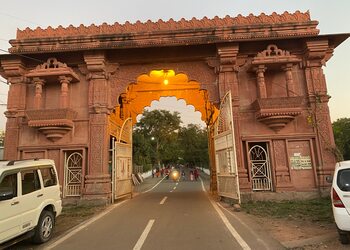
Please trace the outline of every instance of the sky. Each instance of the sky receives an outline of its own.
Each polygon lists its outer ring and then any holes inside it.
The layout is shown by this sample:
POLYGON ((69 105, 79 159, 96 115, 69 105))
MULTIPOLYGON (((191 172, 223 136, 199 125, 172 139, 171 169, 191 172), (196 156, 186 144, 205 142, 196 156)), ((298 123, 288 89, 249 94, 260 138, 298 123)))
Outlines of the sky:
MULTIPOLYGON (((99 25, 103 23, 112 24, 116 22, 123 24, 127 21, 133 23, 139 20, 144 23, 148 20, 155 21, 162 18, 165 22, 171 18, 175 20, 207 17, 212 18, 216 16, 223 17, 227 15, 234 17, 239 14, 246 16, 250 14, 258 15, 263 12, 268 15, 274 12, 281 14, 286 10, 293 13, 297 10, 304 12, 310 10, 311 19, 319 21, 318 28, 322 34, 350 33, 350 0, 344 0, 295 0, 291 1, 273 0, 214 0, 176 0, 172 1, 164 0, 129 0, 125 1, 115 0, 93 0, 75 1, 69 0, 51 1, 33 0, 29 1, 17 0, 5 0, 1 2, 0 15, 0 54, 4 54, 3 50, 7 50, 10 46, 8 40, 16 38, 16 29, 35 28, 39 26, 43 28, 50 26, 54 28, 60 25, 66 27, 72 24, 74 26, 95 24, 99 25)), ((333 56, 324 68, 329 94, 331 98, 329 104, 332 121, 345 117, 350 118, 349 98, 350 88, 350 38, 336 49, 333 56)), ((177 101, 173 98, 167 98, 158 102, 153 102, 151 109, 158 108, 167 109, 171 111, 180 111, 184 124, 195 123, 203 125, 199 119, 200 113, 195 114, 193 106, 186 106, 183 101, 177 101)), ((6 109, 8 85, 0 81, 0 130, 5 128, 6 119, 3 114, 6 109)))

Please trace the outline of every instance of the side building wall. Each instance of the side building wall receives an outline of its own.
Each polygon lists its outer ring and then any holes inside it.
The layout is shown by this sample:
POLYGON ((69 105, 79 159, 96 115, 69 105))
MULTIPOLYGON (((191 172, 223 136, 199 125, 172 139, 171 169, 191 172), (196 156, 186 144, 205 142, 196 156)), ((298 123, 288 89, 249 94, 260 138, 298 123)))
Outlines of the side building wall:
POLYGON ((241 192, 262 191, 325 191, 329 185, 325 180, 325 176, 330 175, 334 169, 336 158, 334 153, 335 147, 328 105, 328 97, 325 79, 322 68, 324 60, 327 55, 328 41, 306 42, 299 48, 294 45, 299 43, 273 41, 242 45, 238 57, 244 58, 244 62, 237 73, 239 94, 239 134, 238 151, 241 151, 241 164, 239 168, 241 192))

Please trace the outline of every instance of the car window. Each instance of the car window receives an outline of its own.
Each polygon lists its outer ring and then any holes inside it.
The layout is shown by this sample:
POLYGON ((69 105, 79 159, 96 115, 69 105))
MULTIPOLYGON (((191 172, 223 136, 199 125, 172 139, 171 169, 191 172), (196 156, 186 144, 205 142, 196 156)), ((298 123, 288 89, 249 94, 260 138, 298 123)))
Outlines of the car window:
POLYGON ((12 173, 14 174, 8 174, 4 176, 0 182, 0 193, 12 192, 14 198, 15 197, 17 196, 17 173, 12 173))
POLYGON ((350 169, 343 169, 338 172, 337 183, 338 186, 340 190, 345 191, 350 191, 350 169))
POLYGON ((36 170, 26 170, 21 172, 22 186, 22 194, 24 195, 35 191, 39 189, 40 189, 40 184, 38 174, 36 170))
POLYGON ((45 167, 40 169, 43 180, 44 187, 53 186, 57 184, 56 179, 55 171, 54 171, 53 167, 45 167))

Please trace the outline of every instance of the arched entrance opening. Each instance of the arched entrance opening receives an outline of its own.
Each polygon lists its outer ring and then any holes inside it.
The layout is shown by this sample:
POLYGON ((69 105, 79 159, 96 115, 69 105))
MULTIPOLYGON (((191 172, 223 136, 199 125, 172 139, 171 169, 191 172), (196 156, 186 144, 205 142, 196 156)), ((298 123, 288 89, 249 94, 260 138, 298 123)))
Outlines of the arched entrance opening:
MULTIPOLYGON (((111 138, 113 155, 112 156, 112 175, 115 181, 113 198, 118 198, 127 195, 132 195, 131 177, 124 172, 131 174, 132 168, 132 155, 131 150, 132 146, 128 141, 132 134, 132 126, 125 127, 125 122, 130 121, 132 125, 136 123, 136 117, 143 112, 144 108, 150 105, 152 101, 158 100, 162 97, 173 96, 179 100, 184 99, 187 105, 192 105, 195 109, 201 113, 201 118, 207 126, 208 130, 208 139, 209 143, 208 151, 210 160, 211 184, 211 191, 217 191, 225 196, 239 186, 231 182, 238 182, 238 176, 232 181, 229 177, 234 172, 236 177, 237 170, 233 171, 236 160, 234 150, 234 139, 229 137, 233 135, 232 118, 232 111, 230 103, 222 103, 226 107, 219 107, 210 102, 207 90, 201 89, 200 84, 196 81, 190 80, 186 74, 178 73, 170 69, 162 69, 160 70, 153 70, 146 74, 142 74, 137 78, 135 82, 131 82, 126 89, 118 98, 119 104, 109 118, 109 131, 111 138), (117 152, 129 152, 125 155, 121 155, 117 152), (224 118, 229 114, 230 119, 224 118), (228 159, 233 163, 228 163, 228 159), (127 183, 122 186, 122 182, 127 183), (220 116, 220 108, 222 111, 220 116), (219 188, 215 188, 218 184, 219 188)), ((231 101, 231 95, 224 99, 231 101)))
POLYGON ((115 116, 110 117, 118 124, 130 116, 132 120, 135 124, 137 115, 141 114, 146 106, 150 105, 153 100, 158 100, 162 97, 171 96, 175 96, 178 100, 181 99, 185 100, 187 105, 191 105, 195 107, 195 110, 200 112, 202 115, 202 119, 209 127, 216 119, 219 112, 217 107, 209 101, 208 92, 205 90, 200 88, 200 84, 195 81, 189 80, 187 75, 182 73, 177 73, 173 70, 153 70, 148 74, 141 74, 134 83, 130 83, 127 88, 126 91, 119 96, 119 105, 114 111, 115 116))

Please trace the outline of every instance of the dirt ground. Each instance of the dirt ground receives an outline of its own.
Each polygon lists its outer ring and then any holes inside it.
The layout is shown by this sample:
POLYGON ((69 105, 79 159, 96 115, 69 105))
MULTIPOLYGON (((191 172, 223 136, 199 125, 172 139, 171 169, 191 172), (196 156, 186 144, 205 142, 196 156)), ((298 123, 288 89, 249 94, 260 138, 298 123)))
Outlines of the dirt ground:
POLYGON ((263 218, 254 216, 254 217, 262 227, 269 231, 273 238, 274 238, 281 242, 291 242, 299 244, 303 242, 308 244, 301 247, 288 248, 291 249, 298 250, 327 249, 335 250, 350 249, 350 245, 343 245, 339 242, 337 233, 336 228, 334 224, 320 224, 316 222, 287 219, 263 218), (308 242, 313 242, 310 246, 308 242))

